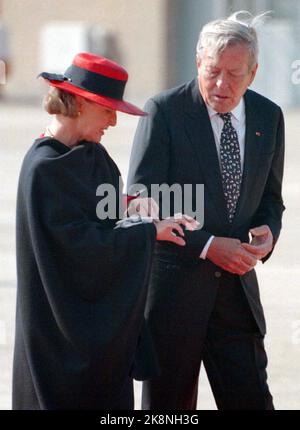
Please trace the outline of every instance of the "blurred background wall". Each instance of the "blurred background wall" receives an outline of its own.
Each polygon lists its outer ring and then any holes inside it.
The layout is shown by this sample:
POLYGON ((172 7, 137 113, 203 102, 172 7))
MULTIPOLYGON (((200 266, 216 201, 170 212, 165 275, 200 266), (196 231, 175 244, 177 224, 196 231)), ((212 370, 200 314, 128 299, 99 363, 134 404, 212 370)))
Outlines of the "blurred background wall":
POLYGON ((131 78, 127 87, 127 95, 137 100, 143 100, 165 88, 171 87, 195 76, 195 48, 200 28, 208 21, 227 15, 236 10, 245 9, 255 14, 271 9, 274 13, 273 17, 259 30, 261 51, 260 58, 260 67, 254 88, 286 107, 300 106, 300 85, 295 86, 292 81, 292 63, 300 57, 300 0, 90 0, 2 0, 2 20, 8 32, 10 52, 10 71, 4 93, 11 97, 36 98, 39 94, 39 88, 35 79, 36 75, 46 67, 64 69, 64 60, 67 64, 78 49, 93 51, 119 61, 129 72, 131 78))
MULTIPOLYGON (((38 94, 38 87, 35 81, 35 77, 40 71, 47 53, 42 50, 42 36, 49 25, 60 23, 62 28, 72 24, 79 24, 74 26, 74 40, 77 44, 80 37, 80 24, 84 24, 91 28, 96 25, 106 33, 108 47, 103 49, 103 53, 115 60, 120 61, 129 72, 131 78, 127 90, 127 94, 133 94, 139 97, 140 91, 149 94, 159 88, 166 75, 164 56, 165 48, 166 1, 156 0, 63 0, 3 0, 3 12, 2 16, 9 33, 11 57, 11 75, 6 87, 7 93, 11 95, 32 96, 38 94)), ((70 34, 65 34, 67 40, 62 38, 61 44, 56 44, 56 48, 59 53, 63 44, 67 57, 72 49, 70 34)), ((100 35, 98 47, 103 45, 100 35)), ((53 52, 54 47, 49 44, 48 48, 53 52)), ((85 37, 82 31, 81 36, 85 37)))

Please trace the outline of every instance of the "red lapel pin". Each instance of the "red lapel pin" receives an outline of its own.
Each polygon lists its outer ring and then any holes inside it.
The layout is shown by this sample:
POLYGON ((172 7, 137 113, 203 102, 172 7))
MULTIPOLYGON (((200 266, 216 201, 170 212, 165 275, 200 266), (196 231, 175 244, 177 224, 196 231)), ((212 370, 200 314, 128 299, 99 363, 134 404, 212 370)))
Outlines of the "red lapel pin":
POLYGON ((261 136, 261 132, 257 131, 256 130, 256 134, 255 132, 256 136, 260 137, 261 136))

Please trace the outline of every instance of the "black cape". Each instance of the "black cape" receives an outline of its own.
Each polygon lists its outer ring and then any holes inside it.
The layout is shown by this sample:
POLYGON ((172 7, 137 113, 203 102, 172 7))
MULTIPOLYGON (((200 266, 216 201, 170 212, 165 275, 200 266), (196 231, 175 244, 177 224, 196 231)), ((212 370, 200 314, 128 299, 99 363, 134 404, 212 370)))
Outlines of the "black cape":
POLYGON ((13 409, 115 409, 120 407, 120 398, 130 375, 134 375, 134 362, 141 380, 152 366, 143 373, 136 358, 136 350, 144 323, 143 315, 155 236, 154 224, 144 224, 124 229, 114 229, 116 220, 99 220, 96 214, 96 206, 100 199, 95 193, 99 184, 108 183, 119 189, 119 170, 102 145, 84 141, 72 149, 52 138, 41 138, 36 140, 25 157, 20 175, 17 204, 17 274, 18 280, 13 382, 13 409))

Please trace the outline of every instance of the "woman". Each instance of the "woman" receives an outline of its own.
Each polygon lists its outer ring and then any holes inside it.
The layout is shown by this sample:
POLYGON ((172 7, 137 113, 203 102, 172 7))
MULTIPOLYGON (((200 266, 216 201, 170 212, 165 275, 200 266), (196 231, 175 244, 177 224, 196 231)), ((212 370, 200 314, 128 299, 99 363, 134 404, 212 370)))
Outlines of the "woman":
MULTIPOLYGON (((169 240, 181 246, 185 245, 182 227, 171 220, 156 222, 146 219, 131 219, 119 222, 118 217, 99 219, 95 210, 100 199, 96 194, 97 186, 109 183, 116 191, 117 205, 119 205, 119 170, 99 141, 108 127, 116 125, 116 110, 135 115, 144 115, 141 110, 123 100, 123 92, 128 76, 125 70, 112 61, 87 53, 77 54, 64 75, 40 74, 51 86, 45 101, 45 109, 54 116, 43 136, 36 140, 25 156, 20 176, 17 206, 17 263, 18 285, 13 385, 13 409, 133 409, 132 375, 144 378, 149 370, 140 368, 136 360, 136 352, 139 342, 148 343, 140 334, 144 326, 143 314, 154 240, 169 240)), ((183 218, 182 223, 191 224, 183 218)))

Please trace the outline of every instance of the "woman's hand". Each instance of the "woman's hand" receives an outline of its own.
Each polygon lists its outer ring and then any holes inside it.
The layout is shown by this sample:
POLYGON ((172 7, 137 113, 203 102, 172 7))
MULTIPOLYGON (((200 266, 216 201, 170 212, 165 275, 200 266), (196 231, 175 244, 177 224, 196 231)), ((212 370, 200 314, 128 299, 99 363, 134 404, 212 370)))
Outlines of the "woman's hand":
POLYGON ((179 224, 185 227, 187 230, 192 231, 196 230, 199 228, 200 224, 199 222, 190 216, 185 214, 178 213, 173 216, 166 219, 170 219, 179 224))
POLYGON ((140 198, 138 197, 133 200, 129 203, 127 211, 129 217, 130 216, 134 214, 138 214, 143 217, 147 216, 151 217, 155 220, 159 220, 159 208, 157 204, 153 198, 140 198))

